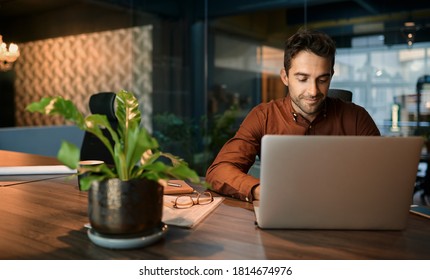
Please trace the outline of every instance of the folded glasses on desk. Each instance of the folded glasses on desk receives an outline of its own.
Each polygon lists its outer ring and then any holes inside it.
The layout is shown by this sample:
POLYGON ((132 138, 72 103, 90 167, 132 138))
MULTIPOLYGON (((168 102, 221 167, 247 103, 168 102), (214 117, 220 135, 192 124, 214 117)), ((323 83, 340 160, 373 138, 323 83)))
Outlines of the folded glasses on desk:
POLYGON ((198 193, 191 195, 181 195, 177 197, 174 201, 172 201, 174 209, 175 208, 181 209, 188 208, 189 208, 195 205, 203 205, 210 204, 214 200, 212 195, 210 192, 206 191, 202 193, 198 193))

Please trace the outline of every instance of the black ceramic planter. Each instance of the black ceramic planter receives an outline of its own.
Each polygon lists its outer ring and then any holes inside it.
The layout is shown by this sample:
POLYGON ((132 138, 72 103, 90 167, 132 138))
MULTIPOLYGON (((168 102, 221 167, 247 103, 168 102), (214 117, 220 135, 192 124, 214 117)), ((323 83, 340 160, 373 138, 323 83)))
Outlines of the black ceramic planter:
POLYGON ((145 234, 145 232, 151 232, 155 228, 160 227, 162 218, 163 191, 163 187, 156 182, 142 179, 137 180, 123 181, 116 179, 111 179, 99 182, 94 182, 91 187, 88 194, 88 213, 91 226, 96 232, 106 235, 122 235, 145 234))

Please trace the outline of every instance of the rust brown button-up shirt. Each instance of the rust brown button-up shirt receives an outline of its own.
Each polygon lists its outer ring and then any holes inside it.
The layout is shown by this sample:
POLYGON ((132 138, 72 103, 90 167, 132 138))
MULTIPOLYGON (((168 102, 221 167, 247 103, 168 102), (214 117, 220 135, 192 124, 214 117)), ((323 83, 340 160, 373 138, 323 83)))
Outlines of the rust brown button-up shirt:
POLYGON ((260 104, 251 110, 236 133, 223 147, 206 173, 206 181, 210 183, 215 191, 233 197, 252 202, 252 188, 260 184, 259 179, 247 174, 248 170, 253 164, 257 155, 260 156, 262 137, 266 134, 311 135, 361 135, 376 136, 380 135, 378 128, 366 110, 358 105, 327 97, 325 103, 324 108, 314 121, 310 122, 294 111, 288 94, 286 97, 260 104))

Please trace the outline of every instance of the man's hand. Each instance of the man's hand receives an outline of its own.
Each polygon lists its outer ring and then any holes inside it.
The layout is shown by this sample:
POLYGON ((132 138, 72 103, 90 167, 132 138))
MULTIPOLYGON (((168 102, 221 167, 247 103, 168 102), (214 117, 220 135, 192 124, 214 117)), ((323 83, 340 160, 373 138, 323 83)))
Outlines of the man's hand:
POLYGON ((260 198, 260 185, 258 185, 252 189, 252 192, 253 200, 259 200, 260 198))

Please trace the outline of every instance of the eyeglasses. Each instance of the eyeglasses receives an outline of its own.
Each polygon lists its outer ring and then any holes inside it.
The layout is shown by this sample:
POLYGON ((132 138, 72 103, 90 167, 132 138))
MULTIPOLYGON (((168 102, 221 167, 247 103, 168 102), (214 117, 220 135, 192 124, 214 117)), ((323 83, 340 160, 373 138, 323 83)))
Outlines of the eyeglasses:
POLYGON ((189 208, 195 205, 205 205, 210 204, 214 200, 212 195, 210 192, 206 191, 202 193, 198 193, 197 196, 189 195, 182 195, 177 197, 174 202, 173 205, 174 208, 182 209, 189 208))

